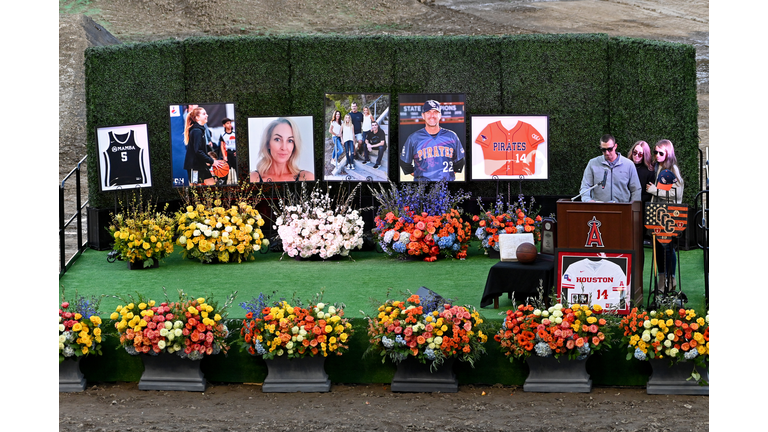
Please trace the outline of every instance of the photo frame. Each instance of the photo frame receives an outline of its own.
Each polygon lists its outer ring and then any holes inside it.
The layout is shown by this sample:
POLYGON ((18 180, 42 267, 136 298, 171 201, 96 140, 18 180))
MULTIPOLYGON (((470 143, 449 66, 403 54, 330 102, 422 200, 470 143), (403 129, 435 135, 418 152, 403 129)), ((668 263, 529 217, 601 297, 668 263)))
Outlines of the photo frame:
POLYGON ((96 128, 97 149, 98 155, 99 184, 101 192, 134 188, 152 187, 152 183, 147 124, 129 124, 127 125, 108 126, 96 128))
POLYGON ((271 117, 256 117, 248 118, 249 145, 249 181, 253 183, 270 182, 315 181, 313 116, 273 116, 271 117))
POLYGON ((391 103, 390 93, 326 93, 324 101, 323 164, 322 178, 326 181, 358 181, 381 182, 389 181, 390 141, 390 122, 389 118, 391 103), (343 137, 334 135, 343 135, 343 120, 348 113, 354 128, 359 128, 361 134, 353 139, 351 144, 344 142, 343 137), (331 124, 333 115, 338 115, 338 122, 331 124), (346 153, 351 152, 351 157, 346 153))
POLYGON ((557 283, 557 298, 559 302, 587 304, 598 304, 605 309, 614 310, 621 315, 629 314, 631 299, 631 283, 633 251, 616 251, 586 252, 582 250, 566 250, 560 249, 556 251, 557 283))
POLYGON ((238 170, 235 116, 235 107, 233 103, 202 103, 200 104, 174 104, 169 106, 172 177, 172 186, 177 187, 227 185, 236 185, 238 181, 238 170), (187 136, 201 136, 192 131, 191 135, 184 132, 187 128, 186 123, 190 114, 199 115, 204 112, 204 123, 196 122, 190 125, 200 124, 205 131, 203 141, 189 145, 187 136), (230 133, 226 129, 224 123, 229 119, 230 133), (216 159, 221 162, 213 163, 216 159), (224 143, 222 148, 222 138, 224 143))
POLYGON ((399 129, 398 156, 398 172, 400 182, 417 181, 465 181, 468 162, 466 140, 466 96, 462 93, 424 93, 420 94, 398 94, 399 129), (435 112, 439 114, 436 121, 429 117, 429 112, 435 112))
POLYGON ((500 260, 507 262, 517 262, 516 252, 520 244, 527 243, 535 244, 534 240, 533 233, 517 233, 513 234, 499 234, 499 244, 500 260))
POLYGON ((548 116, 498 115, 473 115, 470 120, 471 164, 471 180, 547 180, 549 176, 548 151, 548 116))

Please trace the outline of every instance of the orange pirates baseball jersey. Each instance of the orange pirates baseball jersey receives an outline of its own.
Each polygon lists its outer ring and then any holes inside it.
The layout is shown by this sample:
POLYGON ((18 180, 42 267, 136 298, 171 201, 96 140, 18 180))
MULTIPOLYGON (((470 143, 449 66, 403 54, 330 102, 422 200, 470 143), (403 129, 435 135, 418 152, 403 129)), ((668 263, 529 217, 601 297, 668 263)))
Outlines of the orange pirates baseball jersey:
POLYGON ((485 173, 489 175, 531 175, 535 173, 535 149, 545 141, 542 135, 530 124, 520 121, 509 130, 504 127, 500 120, 487 125, 478 135, 475 141, 483 150, 485 173))

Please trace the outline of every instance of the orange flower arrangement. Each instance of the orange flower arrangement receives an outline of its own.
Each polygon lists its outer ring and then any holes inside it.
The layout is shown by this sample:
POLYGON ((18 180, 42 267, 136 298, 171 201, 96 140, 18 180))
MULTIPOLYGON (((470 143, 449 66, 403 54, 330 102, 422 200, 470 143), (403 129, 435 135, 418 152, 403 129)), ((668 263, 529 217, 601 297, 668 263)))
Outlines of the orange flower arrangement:
POLYGON ((468 246, 471 234, 469 223, 462 220, 458 211, 454 209, 447 213, 440 215, 429 215, 424 212, 417 214, 406 207, 403 211, 403 216, 396 218, 390 211, 383 219, 378 216, 374 219, 376 226, 374 230, 378 236, 380 247, 390 255, 413 256, 424 256, 424 261, 433 262, 441 255, 462 259, 466 258, 468 246))
POLYGON ((503 326, 493 338, 501 344, 501 349, 511 360, 515 358, 524 359, 532 355, 543 357, 566 355, 570 358, 581 359, 585 358, 592 352, 600 349, 609 343, 609 334, 602 331, 608 324, 607 320, 600 316, 602 309, 599 305, 590 306, 577 304, 567 307, 559 303, 542 311, 531 305, 520 305, 517 309, 507 311, 503 326))
POLYGON ((415 184, 402 184, 399 188, 391 182, 391 191, 370 189, 374 196, 379 202, 378 215, 374 218, 375 226, 372 231, 377 236, 378 244, 387 255, 403 258, 414 257, 424 257, 424 261, 435 261, 440 255, 462 259, 466 258, 469 241, 471 240, 471 225, 463 220, 457 205, 470 195, 459 192, 455 195, 448 191, 446 181, 441 181, 427 186, 426 181, 415 184))
POLYGON ((524 196, 519 194, 517 203, 504 203, 500 196, 491 210, 485 211, 480 200, 477 201, 483 211, 480 215, 473 216, 473 221, 476 226, 474 234, 481 242, 480 247, 487 251, 492 249, 498 251, 499 234, 528 233, 533 233, 535 242, 539 242, 541 238, 540 227, 542 218, 538 213, 539 209, 534 208, 535 199, 531 199, 530 204, 526 204, 524 196))
POLYGON ((388 357, 397 364, 409 356, 415 357, 422 363, 430 362, 432 368, 439 366, 446 358, 454 357, 461 361, 465 361, 474 366, 474 362, 485 352, 484 343, 488 340, 485 333, 486 325, 478 311, 471 306, 453 306, 449 304, 440 305, 434 310, 427 309, 438 305, 432 304, 423 304, 419 296, 414 294, 405 301, 395 300, 388 300, 378 308, 378 314, 374 317, 368 317, 368 332, 371 344, 366 353, 377 351, 382 357, 382 363, 388 357))

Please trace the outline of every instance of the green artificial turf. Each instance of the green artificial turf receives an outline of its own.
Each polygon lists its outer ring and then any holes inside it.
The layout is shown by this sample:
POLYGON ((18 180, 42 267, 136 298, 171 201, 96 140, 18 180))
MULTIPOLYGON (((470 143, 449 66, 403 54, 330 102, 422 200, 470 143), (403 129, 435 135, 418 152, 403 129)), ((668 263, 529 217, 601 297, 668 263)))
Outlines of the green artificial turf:
MULTIPOLYGON (((410 290, 415 293, 420 286, 425 286, 446 298, 455 300, 459 304, 469 304, 479 308, 489 268, 499 260, 486 257, 474 242, 470 247, 468 258, 464 261, 444 259, 431 263, 420 261, 404 261, 371 251, 353 251, 352 259, 341 258, 325 261, 298 261, 279 253, 256 254, 254 261, 238 264, 206 264, 182 258, 179 247, 155 269, 128 270, 126 262, 108 263, 106 251, 86 250, 60 279, 60 290, 64 288, 69 298, 76 291, 84 297, 106 295, 101 304, 102 316, 107 317, 121 301, 110 296, 142 295, 157 301, 164 301, 163 286, 171 300, 177 299, 177 290, 181 289, 195 297, 212 295, 215 300, 222 301, 230 294, 237 291, 235 303, 229 311, 229 318, 243 318, 246 312, 238 305, 263 293, 277 292, 273 297, 290 299, 295 295, 305 301, 324 290, 323 300, 328 303, 344 302, 346 306, 346 316, 350 318, 363 318, 362 310, 370 314, 375 310, 371 298, 381 302, 388 298, 400 298, 399 294, 410 290)), ((704 279, 702 250, 680 251, 681 272, 677 282, 687 294, 689 301, 686 307, 704 311, 704 279)), ((486 319, 500 319, 503 312, 513 306, 512 301, 502 295, 498 311, 489 306, 481 310, 486 319)), ((651 249, 646 247, 643 288, 647 300, 651 265, 651 249)))

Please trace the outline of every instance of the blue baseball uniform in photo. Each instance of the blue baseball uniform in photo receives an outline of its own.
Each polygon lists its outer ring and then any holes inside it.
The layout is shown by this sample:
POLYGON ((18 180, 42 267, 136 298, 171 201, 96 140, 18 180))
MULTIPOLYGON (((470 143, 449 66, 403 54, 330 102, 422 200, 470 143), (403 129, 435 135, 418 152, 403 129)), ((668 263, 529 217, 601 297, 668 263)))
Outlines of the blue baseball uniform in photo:
POLYGON ((455 180, 454 163, 465 159, 465 151, 456 133, 448 129, 441 128, 437 134, 433 136, 424 129, 418 130, 410 135, 403 146, 400 156, 401 161, 407 164, 413 164, 414 170, 413 174, 415 180, 424 179, 435 181, 446 180, 451 181, 455 180))

